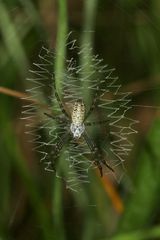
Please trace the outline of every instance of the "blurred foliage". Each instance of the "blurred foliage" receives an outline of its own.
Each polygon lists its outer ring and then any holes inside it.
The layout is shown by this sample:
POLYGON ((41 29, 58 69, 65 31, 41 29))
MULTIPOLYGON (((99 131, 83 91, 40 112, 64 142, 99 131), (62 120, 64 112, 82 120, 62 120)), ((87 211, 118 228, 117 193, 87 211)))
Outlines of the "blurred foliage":
MULTIPOLYGON (((111 203, 110 195, 106 191, 105 185, 97 175, 93 173, 92 182, 81 194, 75 194, 67 191, 54 175, 45 172, 38 161, 38 157, 33 150, 28 137, 25 133, 25 122, 20 119, 23 100, 14 98, 5 94, 0 94, 0 127, 1 131, 0 138, 0 239, 6 240, 11 239, 61 239, 81 239, 85 240, 94 239, 134 240, 149 239, 160 239, 160 226, 159 222, 160 216, 159 206, 160 198, 160 176, 159 172, 160 166, 160 130, 159 111, 155 108, 134 108, 131 116, 140 121, 137 127, 139 132, 134 140, 135 146, 126 164, 128 172, 119 185, 113 182, 114 187, 118 192, 124 203, 124 212, 117 212, 115 205, 111 203)), ((124 88, 133 92, 133 104, 160 106, 159 90, 160 76, 160 19, 159 15, 160 9, 160 0, 128 0, 104 1, 89 0, 85 1, 63 0, 56 1, 50 0, 45 1, 39 0, 0 0, 0 28, 1 32, 0 39, 0 65, 1 75, 0 86, 23 92, 26 84, 25 80, 32 62, 36 62, 40 47, 45 43, 65 55, 65 46, 64 37, 68 31, 73 30, 81 43, 90 42, 93 46, 94 52, 100 54, 111 67, 116 67, 116 71, 124 88), (85 32, 90 30, 95 32, 85 32)), ((64 64, 62 58, 58 58, 55 63, 58 84, 58 73, 63 71, 64 64)))

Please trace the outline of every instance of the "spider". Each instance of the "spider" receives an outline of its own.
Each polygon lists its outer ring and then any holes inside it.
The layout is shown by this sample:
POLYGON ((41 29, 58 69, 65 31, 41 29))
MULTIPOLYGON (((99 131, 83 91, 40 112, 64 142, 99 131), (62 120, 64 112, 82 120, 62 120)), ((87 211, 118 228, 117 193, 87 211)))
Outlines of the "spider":
MULTIPOLYGON (((74 102, 73 107, 71 114, 70 114, 65 110, 64 105, 60 98, 56 89, 55 82, 54 85, 54 91, 55 97, 57 101, 62 112, 66 118, 67 123, 71 124, 70 125, 70 129, 66 130, 66 131, 59 141, 55 144, 54 149, 54 158, 57 158, 66 141, 67 141, 69 132, 71 133, 73 138, 77 140, 83 137, 83 138, 86 142, 92 154, 93 163, 98 167, 100 174, 101 177, 103 177, 103 172, 102 165, 104 165, 110 170, 114 173, 114 170, 106 161, 98 150, 98 149, 87 133, 86 126, 92 126, 98 124, 103 124, 107 122, 107 120, 101 121, 88 122, 86 121, 94 109, 95 108, 98 97, 98 93, 96 93, 95 97, 87 113, 85 113, 85 105, 82 99, 78 99, 74 102)), ((65 120, 59 117, 55 117, 48 113, 44 112, 45 115, 50 118, 58 121, 61 123, 65 120)))

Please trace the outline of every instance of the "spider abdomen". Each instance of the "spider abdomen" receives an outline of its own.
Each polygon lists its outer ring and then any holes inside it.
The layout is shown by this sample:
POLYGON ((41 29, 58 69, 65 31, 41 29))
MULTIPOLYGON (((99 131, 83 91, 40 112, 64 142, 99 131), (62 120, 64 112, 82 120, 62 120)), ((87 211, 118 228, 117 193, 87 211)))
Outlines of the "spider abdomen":
POLYGON ((80 138, 85 129, 84 123, 85 109, 84 103, 80 100, 79 100, 75 102, 73 106, 73 110, 71 116, 72 122, 70 128, 71 132, 73 133, 73 137, 76 138, 80 138))
POLYGON ((71 117, 72 119, 72 123, 79 125, 83 123, 84 119, 85 111, 85 107, 83 102, 79 100, 80 101, 76 101, 74 104, 72 113, 71 117))

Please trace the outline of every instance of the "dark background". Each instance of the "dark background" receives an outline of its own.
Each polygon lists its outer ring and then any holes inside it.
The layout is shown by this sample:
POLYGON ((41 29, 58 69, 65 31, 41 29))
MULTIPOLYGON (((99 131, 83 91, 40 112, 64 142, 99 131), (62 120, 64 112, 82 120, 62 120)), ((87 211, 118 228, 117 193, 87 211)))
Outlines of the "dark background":
POLYGON ((60 1, 48 0, 27 1, 19 0, 2 0, 0 4, 0 116, 0 239, 6 240, 11 239, 60 239, 80 239, 84 240, 95 239, 133 240, 148 239, 160 239, 160 226, 159 222, 160 214, 159 204, 160 200, 160 149, 160 129, 159 112, 160 100, 159 96, 160 70, 160 0, 117 0, 113 1, 105 0, 88 0, 84 1, 76 0, 60 1), (59 50, 61 43, 63 49, 63 37, 70 31, 74 31, 77 38, 83 41, 89 41, 93 46, 94 52, 99 54, 110 67, 116 68, 116 73, 124 91, 132 91, 133 104, 143 105, 132 109, 132 117, 140 121, 137 127, 138 133, 133 140, 134 146, 126 164, 127 173, 119 184, 106 178, 102 180, 99 176, 95 175, 91 184, 85 188, 84 193, 78 195, 66 190, 54 176, 44 171, 43 167, 39 162, 36 152, 32 151, 32 147, 25 132, 25 122, 21 120, 21 113, 24 102, 20 94, 25 92, 26 78, 32 63, 36 62, 40 48, 45 43, 50 47, 59 50), (90 35, 84 33, 89 30, 95 31, 90 35), (13 90, 17 92, 9 92, 8 89, 13 90))

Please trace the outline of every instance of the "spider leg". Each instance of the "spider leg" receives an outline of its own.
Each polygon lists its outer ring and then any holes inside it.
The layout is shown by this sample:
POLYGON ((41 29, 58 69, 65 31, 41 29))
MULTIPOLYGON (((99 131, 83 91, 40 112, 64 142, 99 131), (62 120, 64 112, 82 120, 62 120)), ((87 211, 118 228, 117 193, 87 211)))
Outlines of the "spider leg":
POLYGON ((114 172, 114 170, 109 164, 108 165, 106 161, 102 159, 102 163, 110 170, 113 172, 114 172))
MULTIPOLYGON (((99 152, 98 154, 98 150, 97 148, 90 138, 89 137, 86 131, 83 134, 83 136, 87 144, 94 156, 96 159, 96 155, 97 155, 99 160, 100 159, 102 158, 102 160, 101 160, 104 165, 110 170, 113 172, 114 172, 114 169, 108 164, 106 162, 102 157, 102 156, 99 152)), ((100 160, 95 161, 94 159, 94 163, 98 168, 100 172, 100 176, 103 177, 103 171, 102 166, 100 162, 100 160)))
POLYGON ((97 161, 95 161, 94 164, 98 167, 100 174, 101 177, 103 177, 103 172, 102 165, 97 161))
POLYGON ((56 117, 52 116, 52 115, 45 112, 44 111, 44 115, 45 115, 50 118, 54 120, 56 120, 60 123, 64 123, 66 120, 64 118, 56 117))
POLYGON ((91 106, 86 115, 84 119, 84 121, 87 119, 96 106, 96 103, 98 99, 99 94, 98 89, 96 92, 93 100, 91 106))
POLYGON ((54 148, 51 153, 51 154, 55 155, 53 157, 52 164, 53 166, 53 160, 55 160, 58 156, 65 143, 66 143, 69 137, 69 133, 67 130, 67 132, 63 134, 63 135, 60 139, 54 146, 54 148))
POLYGON ((100 124, 104 124, 110 121, 108 120, 104 120, 100 121, 96 121, 90 122, 85 122, 85 125, 88 126, 92 126, 100 124))
POLYGON ((62 112, 67 118, 68 119, 70 119, 70 116, 69 115, 65 109, 63 104, 58 94, 56 87, 55 81, 53 81, 54 89, 54 93, 57 101, 62 112))

